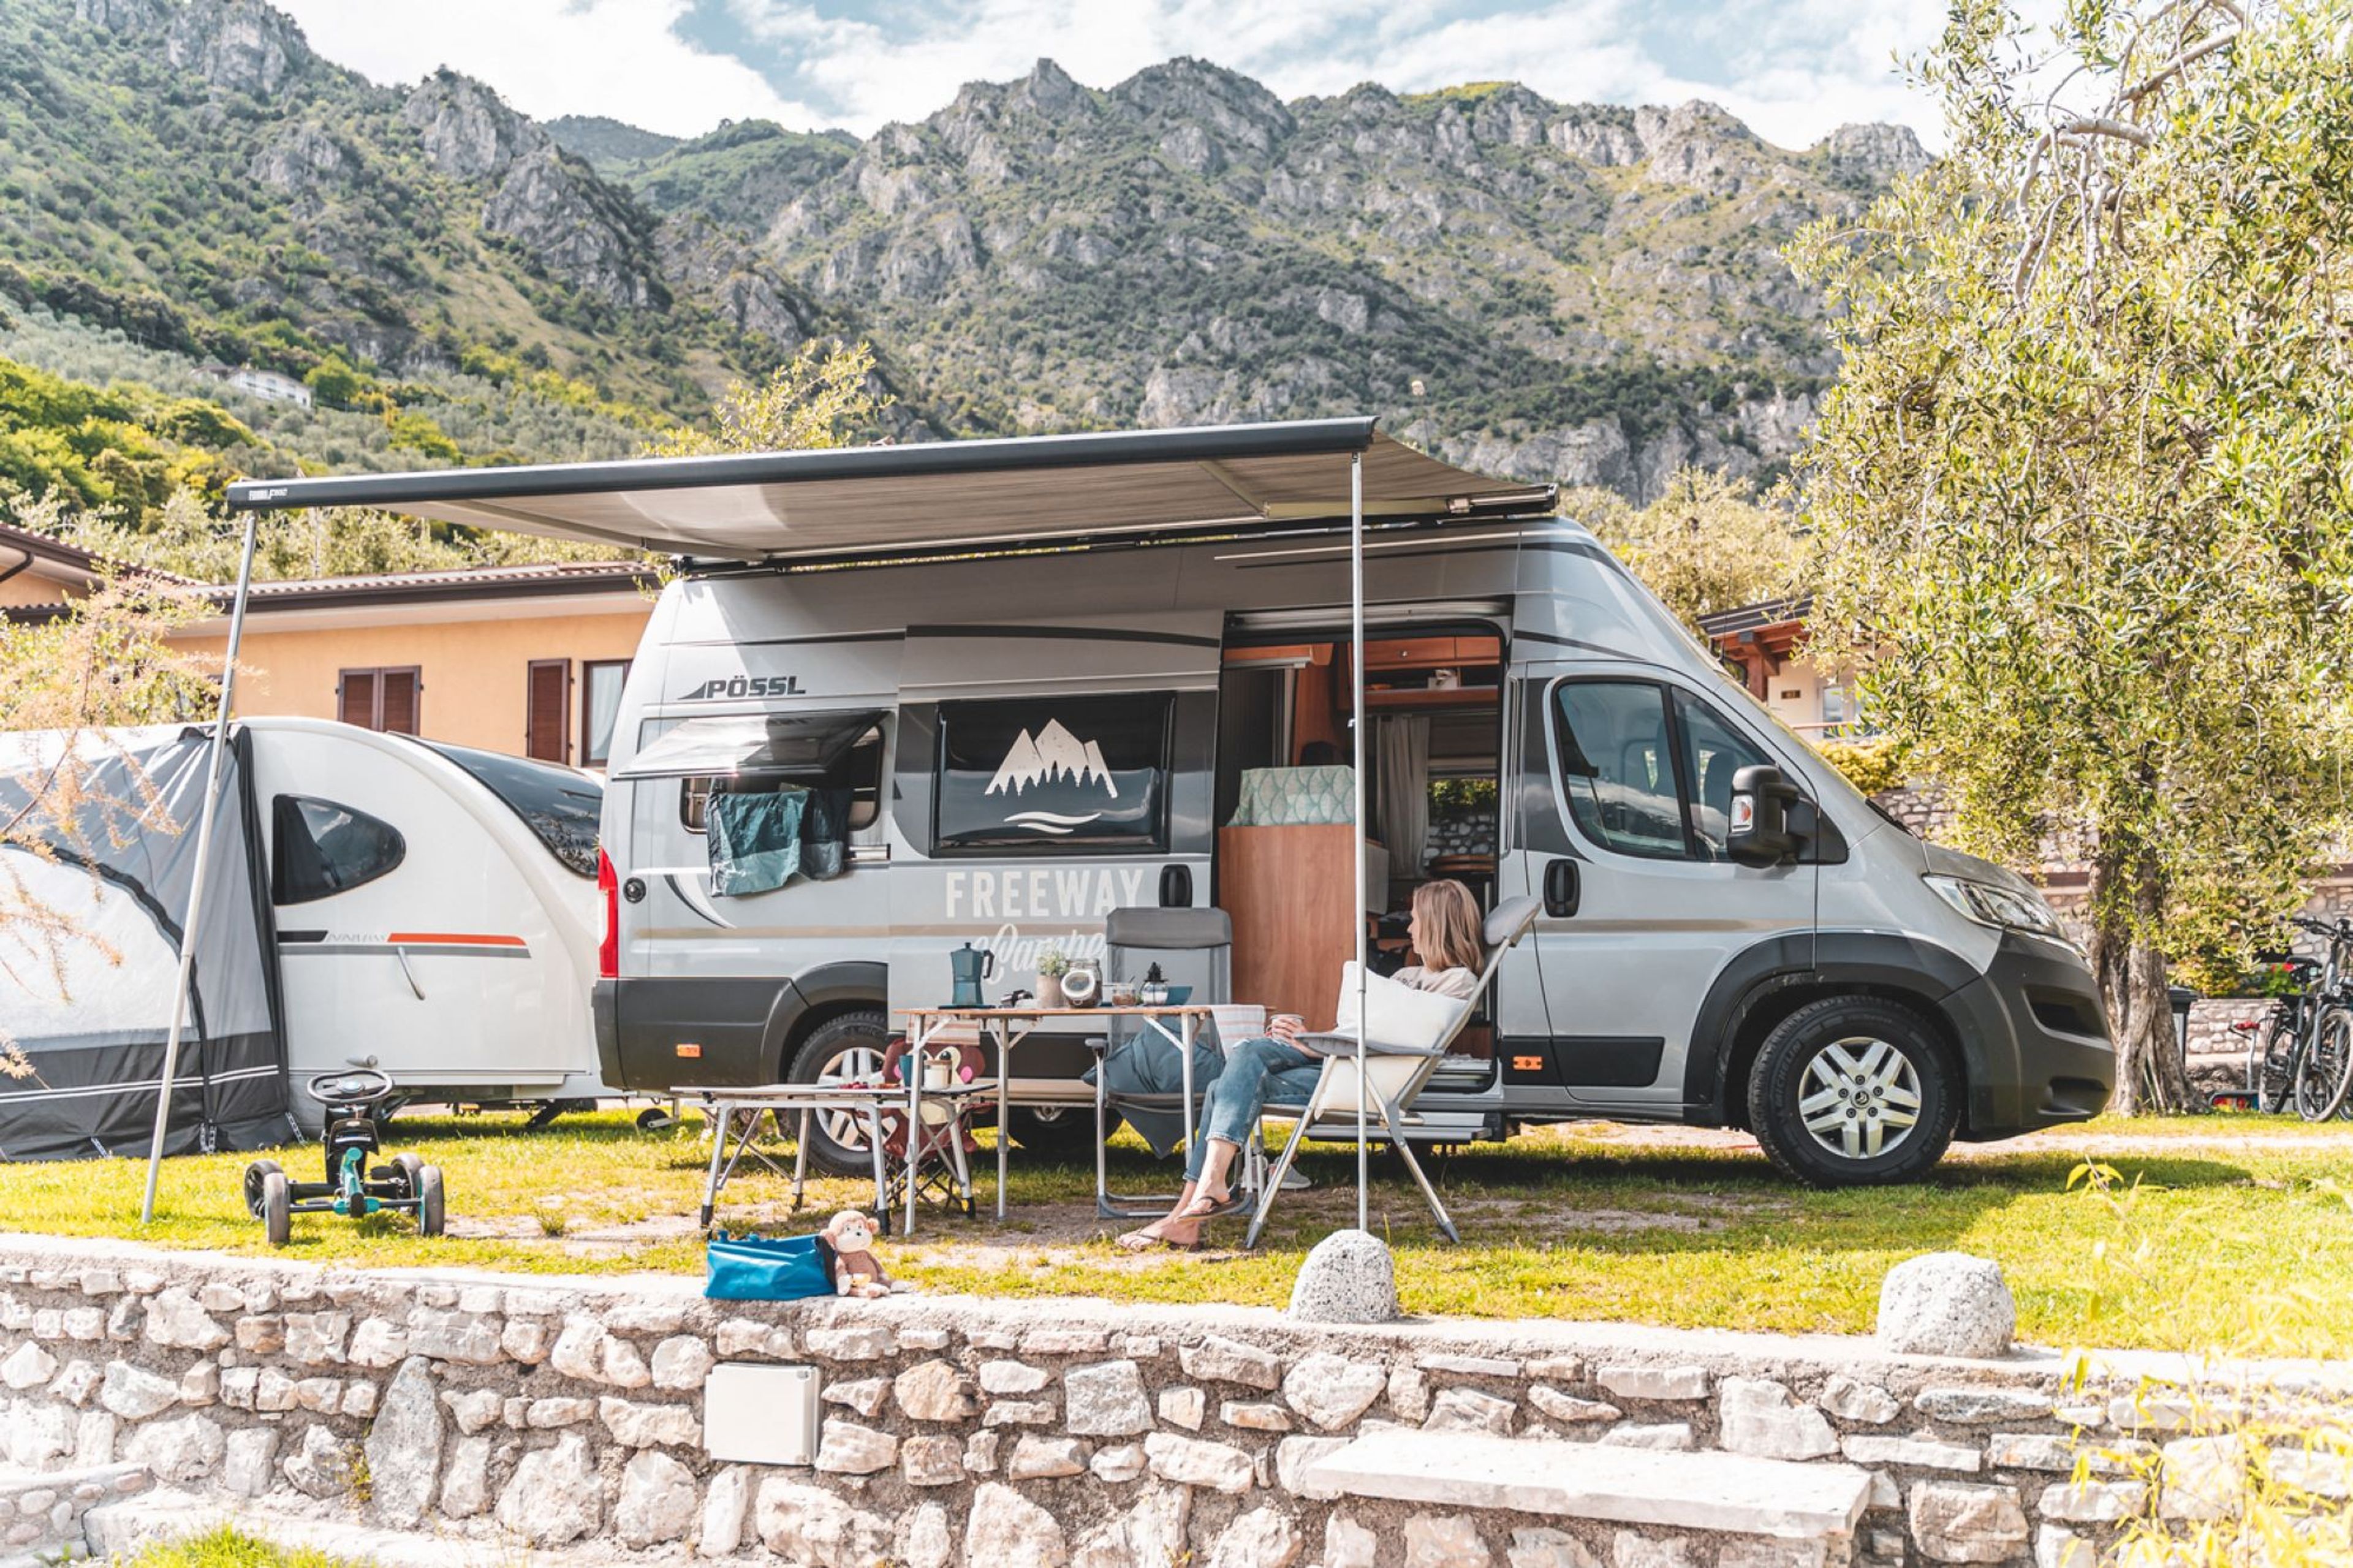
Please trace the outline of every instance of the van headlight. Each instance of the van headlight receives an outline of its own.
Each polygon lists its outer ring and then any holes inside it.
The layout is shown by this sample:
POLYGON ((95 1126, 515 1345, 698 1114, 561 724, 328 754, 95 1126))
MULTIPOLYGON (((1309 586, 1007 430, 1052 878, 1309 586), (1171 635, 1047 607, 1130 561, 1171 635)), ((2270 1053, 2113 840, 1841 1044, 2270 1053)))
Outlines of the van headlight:
POLYGON ((2040 898, 1992 884, 1941 875, 1926 875, 1923 880, 1963 917, 1986 926, 2021 931, 2072 946, 2056 916, 2040 898))

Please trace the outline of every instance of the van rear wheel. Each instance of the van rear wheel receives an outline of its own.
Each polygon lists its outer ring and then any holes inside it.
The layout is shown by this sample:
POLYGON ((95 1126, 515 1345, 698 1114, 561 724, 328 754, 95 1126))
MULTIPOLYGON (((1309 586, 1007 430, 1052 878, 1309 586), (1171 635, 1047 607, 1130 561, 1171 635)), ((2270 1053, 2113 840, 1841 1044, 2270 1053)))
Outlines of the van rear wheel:
MULTIPOLYGON (((882 1082, 883 1061, 888 1044, 888 1016, 879 1008, 851 1011, 824 1021, 810 1032, 795 1053, 785 1075, 787 1081, 800 1083, 882 1082)), ((860 1115, 839 1112, 810 1117, 809 1156, 817 1165, 832 1174, 852 1176, 871 1175, 866 1121, 860 1115)), ((797 1117, 788 1119, 787 1133, 797 1130, 797 1117)))
POLYGON ((1801 1006, 1769 1033, 1751 1068, 1747 1097, 1750 1125, 1769 1160, 1787 1175, 1816 1188, 1894 1184, 1915 1180, 1940 1159, 1954 1137, 1963 1086, 1946 1049, 1924 1019, 1902 1005, 1873 997, 1840 996, 1801 1006))

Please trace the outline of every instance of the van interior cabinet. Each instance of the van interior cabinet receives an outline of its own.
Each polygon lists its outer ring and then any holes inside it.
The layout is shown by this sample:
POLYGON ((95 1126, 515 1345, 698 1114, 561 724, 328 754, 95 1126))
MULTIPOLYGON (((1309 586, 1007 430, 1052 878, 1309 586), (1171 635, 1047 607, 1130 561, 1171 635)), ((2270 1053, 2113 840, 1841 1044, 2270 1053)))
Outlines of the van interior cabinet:
MULTIPOLYGON (((1302 1016, 1315 1031, 1333 1027, 1343 965, 1355 956, 1356 927, 1363 908, 1362 893, 1351 898, 1356 883, 1353 825, 1346 824, 1226 826, 1218 835, 1219 902, 1230 916, 1233 931, 1232 978, 1235 1000, 1302 1016)), ((1373 847, 1378 882, 1387 881, 1386 856, 1373 847)))

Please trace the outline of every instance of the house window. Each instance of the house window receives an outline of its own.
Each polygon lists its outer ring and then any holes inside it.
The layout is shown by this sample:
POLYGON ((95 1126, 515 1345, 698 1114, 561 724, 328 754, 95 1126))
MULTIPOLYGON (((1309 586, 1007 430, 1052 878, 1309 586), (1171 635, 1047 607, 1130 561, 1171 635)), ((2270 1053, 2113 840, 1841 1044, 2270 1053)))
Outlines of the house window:
POLYGON ((560 763, 569 762, 570 737, 569 729, 570 663, 568 659, 532 660, 527 666, 525 754, 533 760, 560 763))
POLYGON ((405 858, 405 840, 395 827, 356 809, 324 800, 280 795, 272 801, 272 903, 283 907, 324 899, 368 883, 395 870, 405 858))
POLYGON ((582 666, 581 766, 599 769, 608 764, 623 687, 631 661, 625 660, 585 661, 582 666))
POLYGON ((1823 684, 1821 690, 1821 720, 1825 730, 1837 730, 1852 722, 1855 716, 1851 695, 1841 682, 1831 681, 1823 684))
POLYGON ((338 684, 338 717, 342 721, 375 731, 414 735, 419 733, 421 710, 421 668, 417 667, 383 667, 341 670, 338 684))
POLYGON ((940 704, 934 846, 941 850, 1011 850, 1027 856, 1060 848, 1157 851, 1166 847, 1166 810, 1174 698, 1167 692, 1092 698, 1040 698, 940 704))

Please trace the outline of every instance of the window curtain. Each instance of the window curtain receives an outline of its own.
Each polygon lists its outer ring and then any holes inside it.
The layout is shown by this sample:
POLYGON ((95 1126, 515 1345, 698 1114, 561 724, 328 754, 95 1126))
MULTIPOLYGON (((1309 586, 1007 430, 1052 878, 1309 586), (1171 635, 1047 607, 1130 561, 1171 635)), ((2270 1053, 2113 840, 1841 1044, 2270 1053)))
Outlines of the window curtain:
POLYGON ((1379 790, 1377 826, 1388 850, 1393 876, 1419 877, 1423 868, 1429 824, 1429 718, 1425 715, 1383 716, 1375 733, 1377 775, 1379 790))

